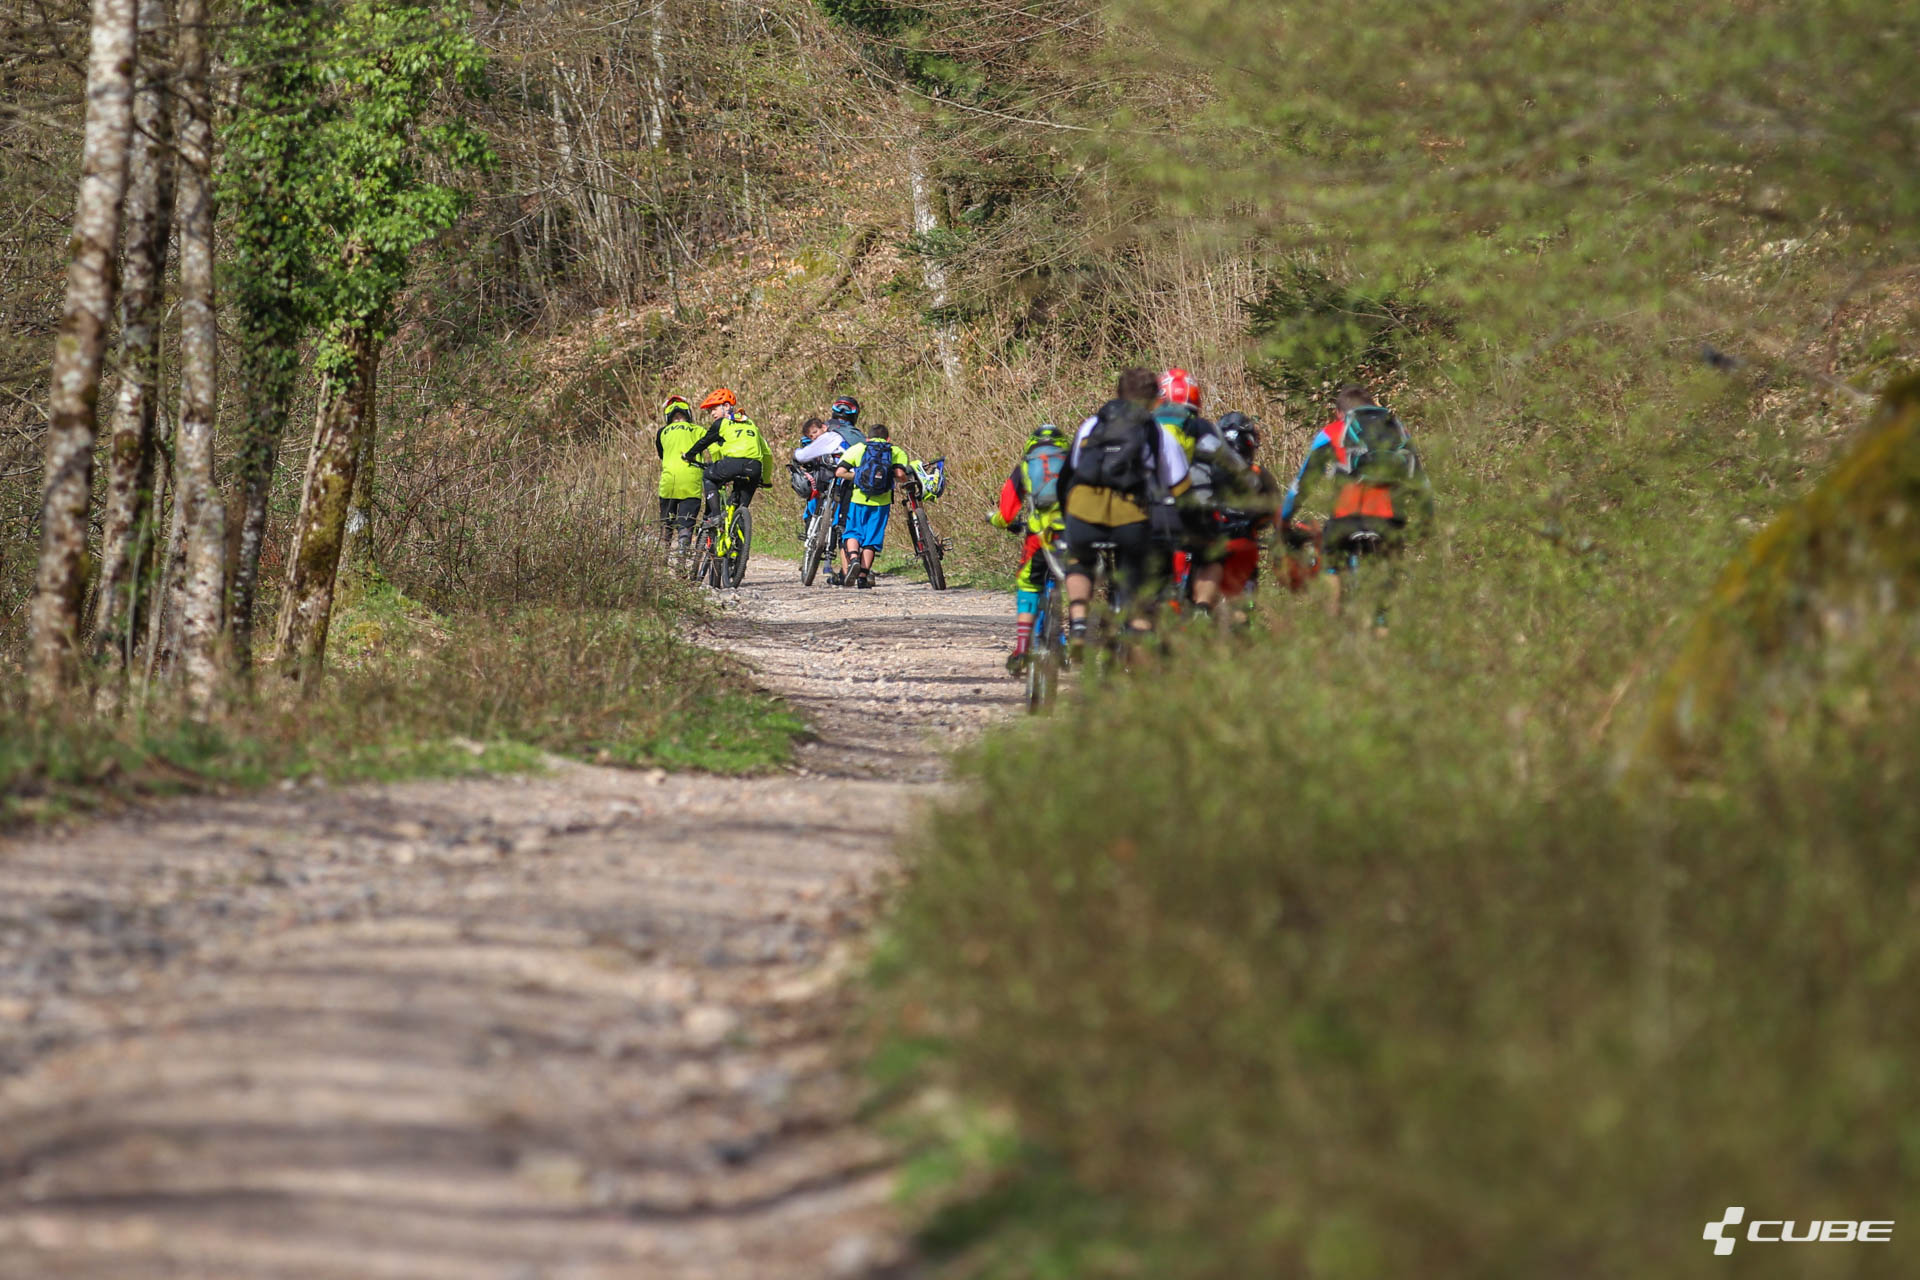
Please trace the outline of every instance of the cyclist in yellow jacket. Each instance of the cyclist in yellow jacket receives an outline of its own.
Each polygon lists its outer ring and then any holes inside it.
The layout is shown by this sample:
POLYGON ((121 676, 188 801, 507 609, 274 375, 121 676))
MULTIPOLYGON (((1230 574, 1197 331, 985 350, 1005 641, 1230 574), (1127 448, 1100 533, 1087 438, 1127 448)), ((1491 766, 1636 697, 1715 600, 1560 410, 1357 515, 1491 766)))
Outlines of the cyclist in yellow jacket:
POLYGON ((702 432, 693 419, 692 407, 685 398, 676 394, 668 397, 662 406, 665 422, 655 434, 656 451, 662 464, 658 493, 661 543, 670 561, 690 555, 694 529, 698 521, 704 489, 700 463, 686 460, 685 455, 702 432))
POLYGON ((718 510, 720 486, 732 484, 734 505, 744 509, 749 505, 754 491, 763 484, 772 464, 772 453, 756 423, 738 409, 737 397, 729 388, 721 387, 709 393, 699 406, 712 414, 710 428, 681 456, 690 464, 709 447, 717 447, 718 460, 704 466, 705 493, 708 513, 718 510))

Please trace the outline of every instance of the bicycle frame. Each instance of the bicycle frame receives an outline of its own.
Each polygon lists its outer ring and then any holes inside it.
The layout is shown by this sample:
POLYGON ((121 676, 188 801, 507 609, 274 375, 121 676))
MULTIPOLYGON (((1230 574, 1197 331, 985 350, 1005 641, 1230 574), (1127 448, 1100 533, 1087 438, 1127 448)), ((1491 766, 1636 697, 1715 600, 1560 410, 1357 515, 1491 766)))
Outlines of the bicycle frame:
POLYGON ((737 587, 744 577, 744 561, 750 552, 750 524, 745 517, 745 510, 735 499, 738 481, 714 482, 708 476, 718 502, 717 511, 710 511, 703 521, 702 530, 706 545, 706 554, 698 558, 694 580, 698 582, 703 568, 711 573, 711 585, 717 587, 737 587))
POLYGON ((942 562, 945 546, 933 530, 925 509, 925 500, 944 489, 944 459, 937 459, 930 466, 934 487, 930 496, 927 492, 921 476, 916 468, 900 468, 898 485, 906 511, 909 531, 916 554, 927 571, 929 584, 936 591, 946 589, 946 579, 942 562))

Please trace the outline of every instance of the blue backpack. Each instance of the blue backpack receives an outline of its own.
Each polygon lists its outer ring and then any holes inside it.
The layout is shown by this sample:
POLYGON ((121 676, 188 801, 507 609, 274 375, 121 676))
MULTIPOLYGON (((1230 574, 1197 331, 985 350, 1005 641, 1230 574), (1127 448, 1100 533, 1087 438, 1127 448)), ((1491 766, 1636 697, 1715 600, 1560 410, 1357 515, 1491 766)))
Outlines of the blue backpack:
POLYGON ((1057 506, 1061 499, 1060 482, 1068 457, 1067 450, 1058 444, 1042 443, 1032 447, 1024 454, 1025 481, 1026 495, 1036 510, 1044 510, 1057 506))
POLYGON ((890 494, 894 485, 894 466, 892 445, 887 441, 869 439, 861 462, 854 474, 854 483, 864 493, 871 497, 882 497, 890 494))

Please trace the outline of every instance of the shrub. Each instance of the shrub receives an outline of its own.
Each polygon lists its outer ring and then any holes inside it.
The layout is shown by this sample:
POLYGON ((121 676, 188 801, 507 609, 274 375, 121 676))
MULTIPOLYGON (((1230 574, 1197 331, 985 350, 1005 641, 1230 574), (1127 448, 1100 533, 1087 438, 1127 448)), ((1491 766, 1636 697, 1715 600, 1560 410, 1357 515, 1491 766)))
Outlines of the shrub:
MULTIPOLYGON (((1386 640, 1356 640, 1317 618, 1245 651, 1204 646, 1179 665, 1072 700, 1050 724, 994 738, 963 761, 967 789, 923 833, 886 951, 894 1026, 933 1050, 923 1072, 1010 1116, 1011 1139, 995 1147, 988 1191, 936 1220, 937 1240, 987 1274, 1190 1278, 1686 1274, 1713 1266, 1699 1227, 1729 1204, 1765 1204, 1772 1216, 1895 1218, 1920 1173, 1920 1101, 1912 1074, 1919 980, 1920 776, 1914 709, 1846 737, 1809 719, 1783 742, 1777 725, 1749 722, 1712 785, 1616 789, 1569 709, 1557 705, 1542 662, 1473 644, 1467 630, 1513 623, 1513 613, 1448 618, 1465 597, 1433 590, 1386 640)), ((1832 1251, 1823 1275, 1882 1274, 1871 1251, 1832 1251)), ((1785 1275, 1795 1260, 1783 1249, 1746 1262, 1785 1275)))

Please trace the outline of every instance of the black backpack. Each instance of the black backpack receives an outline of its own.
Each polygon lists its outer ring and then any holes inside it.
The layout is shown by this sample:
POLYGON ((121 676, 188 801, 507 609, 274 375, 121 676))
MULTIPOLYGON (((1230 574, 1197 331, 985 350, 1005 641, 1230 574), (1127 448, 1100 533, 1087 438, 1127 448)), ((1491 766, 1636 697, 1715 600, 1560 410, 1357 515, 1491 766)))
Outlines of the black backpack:
POLYGON ((1155 475, 1161 431, 1151 411, 1135 402, 1115 398, 1101 407, 1080 447, 1074 467, 1074 483, 1103 487, 1134 498, 1146 497, 1155 475))

